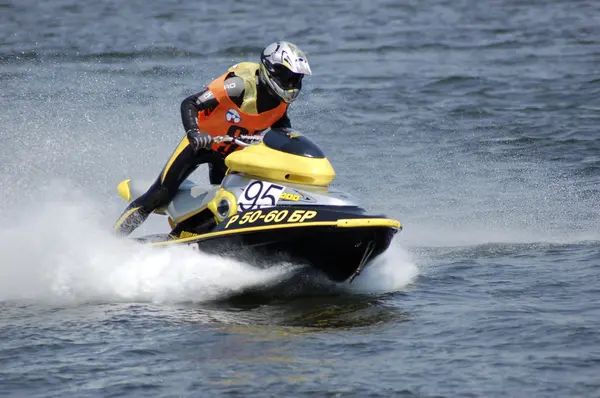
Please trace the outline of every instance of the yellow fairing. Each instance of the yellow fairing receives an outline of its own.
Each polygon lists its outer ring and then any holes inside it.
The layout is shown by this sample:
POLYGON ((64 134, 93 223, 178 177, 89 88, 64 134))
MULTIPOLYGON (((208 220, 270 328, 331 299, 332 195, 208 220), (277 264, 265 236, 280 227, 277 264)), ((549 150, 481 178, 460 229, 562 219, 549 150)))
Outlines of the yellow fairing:
POLYGON ((310 158, 291 154, 275 150, 268 147, 262 142, 258 145, 248 146, 242 150, 234 152, 225 158, 225 162, 228 168, 238 172, 242 172, 255 177, 283 182, 319 186, 328 186, 335 177, 335 172, 330 162, 325 158, 310 158))
POLYGON ((214 215, 217 222, 221 222, 224 218, 220 217, 217 210, 218 205, 221 200, 225 198, 229 200, 230 205, 230 209, 228 213, 225 218, 237 212, 237 203, 236 198, 231 192, 224 190, 226 189, 221 188, 217 193, 212 201, 208 204, 208 208, 214 215))

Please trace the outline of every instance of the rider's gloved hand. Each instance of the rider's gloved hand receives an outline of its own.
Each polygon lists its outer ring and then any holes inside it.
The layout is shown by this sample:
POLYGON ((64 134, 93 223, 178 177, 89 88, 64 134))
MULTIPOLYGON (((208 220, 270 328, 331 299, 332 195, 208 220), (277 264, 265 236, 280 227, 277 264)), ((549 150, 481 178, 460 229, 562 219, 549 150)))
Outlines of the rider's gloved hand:
POLYGON ((201 149, 210 149, 212 142, 212 136, 206 133, 202 133, 198 130, 188 130, 187 135, 188 139, 194 151, 197 151, 201 149))

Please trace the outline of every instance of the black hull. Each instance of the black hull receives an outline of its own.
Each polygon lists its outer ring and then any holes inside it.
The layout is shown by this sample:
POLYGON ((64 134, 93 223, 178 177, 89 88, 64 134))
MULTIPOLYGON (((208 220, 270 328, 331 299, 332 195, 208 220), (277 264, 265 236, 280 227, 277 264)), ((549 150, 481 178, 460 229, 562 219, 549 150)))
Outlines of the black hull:
POLYGON ((235 258, 259 267, 265 267, 284 261, 291 261, 298 264, 305 264, 321 272, 334 282, 351 281, 371 261, 385 251, 389 246, 393 237, 401 228, 400 222, 383 217, 365 214, 362 208, 332 208, 322 207, 279 206, 270 208, 239 213, 206 230, 205 223, 213 221, 211 213, 200 214, 176 226, 170 233, 170 237, 160 242, 160 237, 145 240, 156 242, 160 245, 169 244, 179 244, 196 245, 201 251, 235 258))
POLYGON ((289 228, 284 231, 275 229, 267 231, 252 232, 231 236, 204 240, 197 243, 200 250, 220 254, 236 256, 236 251, 241 250, 246 255, 248 249, 259 256, 244 257, 245 262, 249 260, 259 266, 267 264, 270 259, 288 259, 297 263, 306 264, 321 272, 334 282, 343 282, 357 275, 371 261, 382 253, 388 248, 393 237, 397 230, 393 228, 383 227, 374 227, 340 228, 325 226, 318 226, 306 228, 289 228))

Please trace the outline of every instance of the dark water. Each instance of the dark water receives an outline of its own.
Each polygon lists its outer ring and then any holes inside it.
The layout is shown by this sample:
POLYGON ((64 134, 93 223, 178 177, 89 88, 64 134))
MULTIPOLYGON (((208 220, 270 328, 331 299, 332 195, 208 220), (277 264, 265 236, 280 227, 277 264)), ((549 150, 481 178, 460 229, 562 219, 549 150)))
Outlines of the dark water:
MULTIPOLYGON (((593 1, 349 1, 133 2, 0 1, 0 220, 0 396, 31 397, 97 396, 110 397, 246 396, 600 397, 600 240, 599 225, 600 137, 600 3, 593 1), (293 263, 261 271, 239 262, 177 250, 152 250, 114 239, 108 232, 124 206, 114 189, 124 177, 154 179, 182 135, 179 103, 239 60, 257 60, 260 49, 280 37, 295 42, 307 52, 314 74, 306 80, 304 93, 291 109, 292 124, 321 144, 337 171, 336 186, 352 192, 371 209, 399 219, 405 226, 386 255, 351 286, 334 287, 313 278, 289 279, 299 271, 293 263)), ((156 215, 135 233, 165 229, 165 222, 156 215)), ((207 183, 205 167, 192 177, 207 183)))

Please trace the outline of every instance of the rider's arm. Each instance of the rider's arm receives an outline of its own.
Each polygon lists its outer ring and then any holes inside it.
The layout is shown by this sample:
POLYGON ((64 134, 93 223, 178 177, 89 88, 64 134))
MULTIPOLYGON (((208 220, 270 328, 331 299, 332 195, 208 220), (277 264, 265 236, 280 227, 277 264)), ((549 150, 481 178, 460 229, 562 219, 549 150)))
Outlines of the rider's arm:
MULTIPOLYGON (((210 90, 206 89, 184 99, 181 104, 181 114, 183 127, 189 139, 204 132, 199 130, 198 121, 198 113, 202 111, 212 112, 218 104, 218 101, 210 90)), ((244 97, 244 87, 242 79, 238 77, 232 77, 225 80, 226 91, 231 100, 240 107, 244 97)))
POLYGON ((186 133, 192 130, 198 130, 198 113, 204 110, 211 112, 218 104, 218 102, 212 93, 212 92, 207 89, 204 91, 191 95, 183 100, 181 104, 181 114, 183 126, 186 133))

